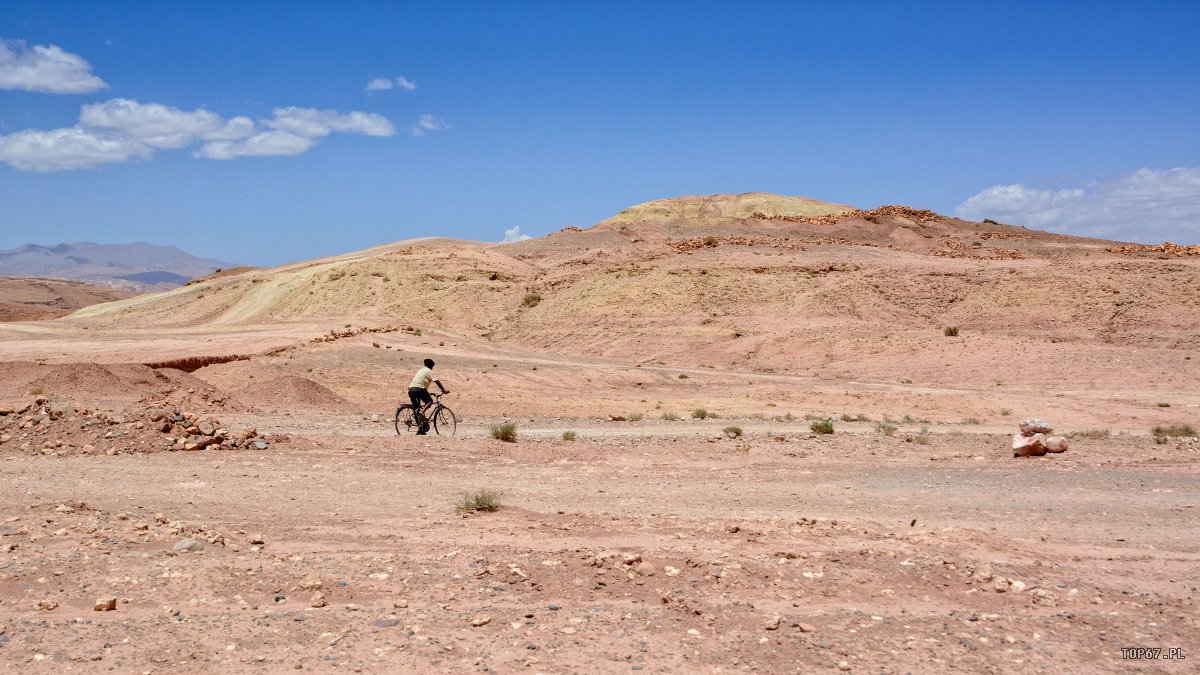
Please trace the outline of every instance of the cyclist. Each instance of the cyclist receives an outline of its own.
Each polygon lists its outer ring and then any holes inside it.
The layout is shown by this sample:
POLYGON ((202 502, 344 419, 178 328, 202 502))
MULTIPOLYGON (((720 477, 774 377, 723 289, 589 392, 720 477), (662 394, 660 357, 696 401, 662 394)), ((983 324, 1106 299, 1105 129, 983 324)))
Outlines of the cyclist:
POLYGON ((435 376, 432 370, 435 364, 434 360, 426 358, 423 362, 424 367, 418 370, 411 383, 408 391, 414 411, 414 415, 420 427, 416 435, 426 435, 429 429, 429 421, 424 414, 424 406, 432 403, 432 398, 428 390, 430 383, 437 384, 442 394, 450 393, 435 376))

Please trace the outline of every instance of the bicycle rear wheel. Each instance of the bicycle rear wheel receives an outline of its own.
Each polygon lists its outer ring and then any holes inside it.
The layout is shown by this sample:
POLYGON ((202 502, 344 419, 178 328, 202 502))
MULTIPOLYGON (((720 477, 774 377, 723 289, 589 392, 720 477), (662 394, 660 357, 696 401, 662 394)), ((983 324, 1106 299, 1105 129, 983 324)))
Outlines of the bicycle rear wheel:
POLYGON ((452 436, 456 433, 457 419, 454 413, 448 408, 443 406, 438 409, 433 418, 433 426, 436 432, 440 435, 448 435, 452 436))
POLYGON ((413 416, 413 407, 409 404, 405 404, 398 407, 395 414, 394 423, 397 435, 401 435, 413 432, 417 430, 418 426, 413 416))

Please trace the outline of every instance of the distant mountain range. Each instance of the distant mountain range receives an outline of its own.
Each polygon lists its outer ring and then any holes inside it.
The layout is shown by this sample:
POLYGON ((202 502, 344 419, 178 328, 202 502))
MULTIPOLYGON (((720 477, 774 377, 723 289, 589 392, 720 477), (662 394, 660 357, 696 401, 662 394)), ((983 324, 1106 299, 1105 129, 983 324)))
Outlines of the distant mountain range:
POLYGON ((142 242, 127 244, 99 244, 87 242, 78 242, 46 246, 31 244, 8 250, 0 250, 0 276, 49 278, 83 281, 118 289, 140 292, 173 288, 194 278, 208 274, 217 269, 232 267, 231 263, 193 256, 174 246, 160 246, 142 242))

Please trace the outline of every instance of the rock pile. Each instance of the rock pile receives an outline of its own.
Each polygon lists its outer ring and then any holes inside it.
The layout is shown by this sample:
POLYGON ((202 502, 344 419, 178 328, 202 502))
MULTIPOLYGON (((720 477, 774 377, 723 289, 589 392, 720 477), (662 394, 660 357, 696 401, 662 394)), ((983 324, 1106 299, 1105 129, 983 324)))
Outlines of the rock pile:
POLYGON ((920 210, 905 206, 897 205, 886 205, 870 210, 852 210, 839 213, 807 216, 767 215, 761 212, 752 213, 752 217, 758 219, 812 224, 835 225, 840 221, 849 218, 859 217, 869 220, 882 217, 900 217, 920 223, 945 220, 943 216, 929 210, 920 210))
POLYGON ((1107 251, 1123 255, 1134 255, 1140 253, 1160 253, 1179 257, 1200 255, 1200 245, 1178 245, 1171 242, 1164 242, 1163 244, 1154 245, 1129 244, 1106 248, 1107 251))
POLYGON ((247 448, 266 449, 271 442, 252 429, 235 433, 225 429, 218 419, 176 409, 135 406, 120 413, 81 408, 68 401, 55 402, 40 396, 18 409, 0 408, 0 448, 31 454, 59 456, 160 452, 165 451, 194 451, 209 447, 221 449, 247 448))
POLYGON ((758 246, 800 251, 804 251, 806 247, 800 242, 787 237, 781 238, 757 236, 725 236, 723 237, 714 237, 706 242, 706 238, 694 238, 672 243, 672 248, 679 252, 695 251, 708 247, 720 245, 758 246))
POLYGON ((356 329, 348 329, 340 331, 332 328, 327 334, 311 339, 310 343, 326 343, 370 333, 388 333, 400 331, 411 333, 415 333, 416 329, 411 326, 398 327, 390 325, 380 327, 360 327, 356 329))
POLYGON ((1053 435, 1053 429, 1047 421, 1037 418, 1028 418, 1021 421, 1019 426, 1020 432, 1013 437, 1013 457, 1042 456, 1048 453, 1059 453, 1067 451, 1067 441, 1064 437, 1053 435))

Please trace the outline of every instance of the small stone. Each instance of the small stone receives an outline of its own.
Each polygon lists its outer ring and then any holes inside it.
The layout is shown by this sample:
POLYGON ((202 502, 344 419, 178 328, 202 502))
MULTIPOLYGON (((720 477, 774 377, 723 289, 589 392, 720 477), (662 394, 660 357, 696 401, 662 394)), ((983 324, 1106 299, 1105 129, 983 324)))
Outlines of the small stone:
POLYGON ((814 632, 817 630, 815 626, 805 623, 797 623, 796 626, 800 632, 805 633, 809 633, 814 632))
POLYGON ((392 618, 386 618, 384 619, 379 619, 375 621, 374 625, 378 627, 393 627, 399 624, 399 620, 392 618))
POLYGON ((479 627, 487 624, 491 622, 491 617, 486 615, 476 615, 471 621, 471 625, 475 627, 479 627))
POLYGON ((776 615, 766 621, 764 625, 764 629, 770 631, 774 631, 779 629, 780 625, 781 617, 776 615))
POLYGON ((321 579, 316 576, 308 576, 300 582, 299 587, 303 590, 313 591, 322 589, 323 585, 321 579))
POLYGON ((852 669, 848 661, 843 660, 838 663, 838 669, 842 671, 848 671, 852 669))
POLYGON ((191 538, 183 538, 172 547, 172 550, 176 552, 198 552, 203 551, 204 547, 199 541, 191 538))
POLYGON ((664 566, 664 571, 667 576, 671 577, 679 575, 681 572, 681 570, 672 566, 666 565, 668 566, 664 566))
POLYGON ((58 603, 56 601, 45 599, 38 602, 37 608, 42 611, 49 611, 53 610, 58 607, 58 603))
POLYGON ((321 593, 317 591, 312 597, 310 604, 311 607, 316 608, 321 608, 326 606, 327 604, 325 596, 321 593))
POLYGON ((60 504, 55 510, 55 512, 60 513, 67 514, 71 514, 75 512, 74 508, 70 506, 65 504, 60 504))
POLYGON ((94 611, 114 611, 117 607, 117 599, 114 597, 109 597, 107 598, 101 598, 97 599, 94 605, 94 611))
POLYGON ((548 605, 548 609, 554 611, 561 609, 561 607, 557 604, 552 603, 548 605))
POLYGON ((251 545, 265 545, 265 540, 263 534, 256 534, 251 536, 250 541, 251 545))
POLYGON ((571 627, 565 627, 560 630, 561 634, 571 635, 576 633, 576 629, 571 627))
POLYGON ((394 608, 408 608, 409 604, 407 599, 401 599, 394 602, 393 605, 394 608))

